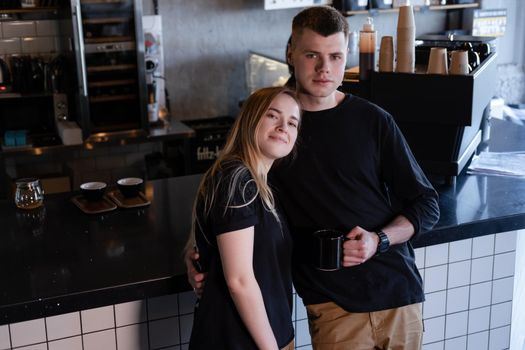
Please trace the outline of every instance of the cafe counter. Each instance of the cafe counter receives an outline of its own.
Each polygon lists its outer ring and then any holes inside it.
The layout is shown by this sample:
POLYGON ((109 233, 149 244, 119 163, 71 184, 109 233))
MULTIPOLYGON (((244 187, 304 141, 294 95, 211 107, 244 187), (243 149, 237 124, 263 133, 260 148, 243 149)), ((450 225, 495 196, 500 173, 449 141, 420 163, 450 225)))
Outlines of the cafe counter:
MULTIPOLYGON (((71 200, 76 193, 46 195, 43 207, 32 211, 24 211, 16 208, 12 199, 0 201, 0 264, 4 277, 0 286, 0 325, 146 298, 190 290, 186 277, 182 253, 190 227, 192 203, 201 175, 147 181, 144 192, 151 204, 143 207, 124 209, 119 208, 101 214, 89 215, 82 212, 71 200)), ((440 197, 441 217, 434 229, 413 242, 415 247, 422 247, 474 237, 525 228, 525 178, 475 176, 461 174, 453 186, 436 184, 440 197)), ((525 150, 525 128, 505 121, 494 121, 490 146, 491 151, 525 150)))

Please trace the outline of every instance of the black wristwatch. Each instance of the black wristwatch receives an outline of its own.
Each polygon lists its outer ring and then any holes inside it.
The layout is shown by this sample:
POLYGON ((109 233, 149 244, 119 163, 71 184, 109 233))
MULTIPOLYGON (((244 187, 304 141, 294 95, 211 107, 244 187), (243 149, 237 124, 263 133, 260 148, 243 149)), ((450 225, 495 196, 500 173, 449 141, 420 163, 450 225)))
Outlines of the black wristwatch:
POLYGON ((379 230, 380 231, 375 232, 378 236, 379 239, 377 248, 375 256, 382 253, 384 253, 389 250, 390 245, 390 241, 389 241, 388 237, 383 231, 379 230))

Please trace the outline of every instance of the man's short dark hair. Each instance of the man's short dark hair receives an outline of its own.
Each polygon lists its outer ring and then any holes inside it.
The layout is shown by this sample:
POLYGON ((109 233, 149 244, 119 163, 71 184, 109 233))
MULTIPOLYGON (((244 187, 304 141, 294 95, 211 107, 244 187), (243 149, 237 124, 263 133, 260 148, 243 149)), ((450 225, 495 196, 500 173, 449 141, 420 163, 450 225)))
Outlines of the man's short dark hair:
POLYGON ((345 17, 337 10, 332 7, 326 6, 313 6, 305 9, 295 16, 292 23, 292 36, 296 36, 300 34, 303 29, 309 29, 325 37, 341 32, 344 34, 345 38, 348 38, 349 30, 349 26, 345 17))

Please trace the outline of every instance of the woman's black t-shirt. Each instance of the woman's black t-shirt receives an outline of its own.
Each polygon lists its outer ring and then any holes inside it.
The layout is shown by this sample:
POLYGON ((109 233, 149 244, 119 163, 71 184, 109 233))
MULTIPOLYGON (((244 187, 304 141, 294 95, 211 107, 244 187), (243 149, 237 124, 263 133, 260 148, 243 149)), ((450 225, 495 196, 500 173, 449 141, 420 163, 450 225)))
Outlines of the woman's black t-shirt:
POLYGON ((244 324, 231 297, 225 280, 217 244, 216 237, 221 234, 254 226, 254 241, 253 262, 254 274, 261 290, 268 318, 279 347, 284 347, 293 339, 294 333, 291 319, 292 303, 291 252, 292 247, 291 238, 282 217, 280 224, 271 212, 266 209, 257 193, 256 184, 245 167, 232 192, 232 196, 228 202, 229 187, 234 169, 239 167, 238 163, 227 167, 214 179, 217 186, 215 202, 208 217, 204 217, 202 200, 197 201, 197 221, 195 225, 196 240, 200 255, 200 263, 207 276, 201 299, 195 312, 193 328, 190 343, 190 349, 219 349, 238 350, 257 349, 256 345, 244 324))

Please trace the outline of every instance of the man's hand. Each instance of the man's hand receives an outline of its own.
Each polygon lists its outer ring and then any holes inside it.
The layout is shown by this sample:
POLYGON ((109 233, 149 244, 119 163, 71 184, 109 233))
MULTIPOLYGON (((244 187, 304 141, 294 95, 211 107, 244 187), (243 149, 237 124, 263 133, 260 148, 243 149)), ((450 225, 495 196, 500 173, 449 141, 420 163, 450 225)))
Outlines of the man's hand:
POLYGON ((192 250, 188 250, 185 255, 185 262, 187 270, 188 281, 199 298, 201 297, 205 281, 206 274, 198 271, 194 266, 198 263, 199 255, 196 251, 192 250))
POLYGON ((375 255, 379 239, 376 233, 367 231, 356 225, 346 236, 347 240, 343 243, 343 266, 346 267, 355 266, 363 263, 375 255))

